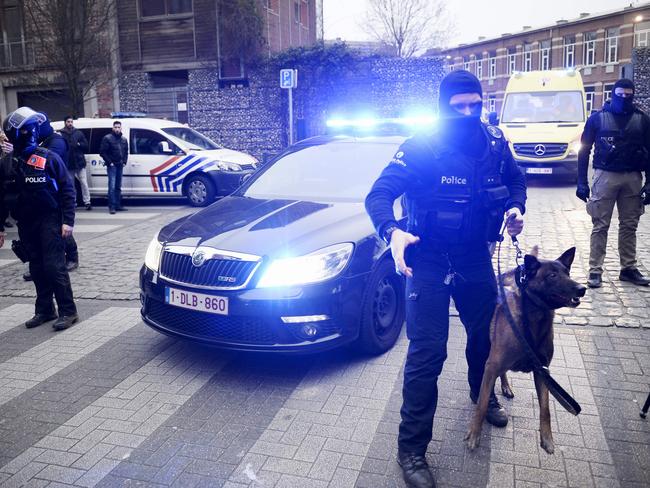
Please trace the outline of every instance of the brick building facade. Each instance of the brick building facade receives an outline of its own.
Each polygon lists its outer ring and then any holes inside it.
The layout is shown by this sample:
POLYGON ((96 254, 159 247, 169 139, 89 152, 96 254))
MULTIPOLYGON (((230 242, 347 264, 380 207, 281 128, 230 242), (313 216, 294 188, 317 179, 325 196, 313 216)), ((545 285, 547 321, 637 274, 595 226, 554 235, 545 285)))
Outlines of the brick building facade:
POLYGON ((589 111, 600 108, 610 95, 613 83, 622 76, 631 77, 632 57, 633 48, 650 46, 650 2, 634 7, 627 7, 621 10, 593 14, 581 13, 578 18, 570 20, 561 19, 554 24, 541 27, 524 26, 521 32, 503 34, 497 38, 480 40, 439 52, 446 58, 448 69, 466 69, 474 73, 481 81, 487 108, 493 111, 500 111, 505 88, 511 73, 521 71, 574 68, 581 71, 587 96, 587 107, 589 111))

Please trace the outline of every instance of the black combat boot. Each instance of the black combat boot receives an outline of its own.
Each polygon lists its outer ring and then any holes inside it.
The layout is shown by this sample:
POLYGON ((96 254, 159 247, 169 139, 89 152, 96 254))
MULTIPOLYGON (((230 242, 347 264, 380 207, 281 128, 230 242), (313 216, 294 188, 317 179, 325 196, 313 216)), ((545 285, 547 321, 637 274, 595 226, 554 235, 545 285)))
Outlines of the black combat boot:
POLYGON ((602 278, 601 274, 595 273, 590 273, 587 282, 588 287, 593 288, 600 288, 602 285, 602 278))
POLYGON ((67 329, 77 322, 79 321, 79 316, 77 314, 69 316, 63 316, 59 317, 53 325, 53 328, 58 331, 67 329))
POLYGON ((627 281, 640 286, 646 286, 650 285, 650 279, 646 278, 640 273, 638 269, 634 268, 627 268, 620 271, 619 278, 620 281, 627 281))
POLYGON ((401 467, 403 472, 403 477, 406 483, 409 488, 435 488, 436 484, 424 455, 406 452, 398 452, 398 463, 401 467))
POLYGON ((32 318, 25 322, 25 327, 29 329, 37 327, 53 320, 57 319, 57 315, 53 313, 52 315, 44 314, 40 314, 36 313, 32 318))
MULTIPOLYGON (((486 418, 487 422, 496 427, 500 427, 501 428, 507 426, 508 418, 504 408, 499 403, 494 393, 491 393, 486 414, 486 418)), ((470 400, 476 405, 478 396, 472 392, 470 392, 470 400)))

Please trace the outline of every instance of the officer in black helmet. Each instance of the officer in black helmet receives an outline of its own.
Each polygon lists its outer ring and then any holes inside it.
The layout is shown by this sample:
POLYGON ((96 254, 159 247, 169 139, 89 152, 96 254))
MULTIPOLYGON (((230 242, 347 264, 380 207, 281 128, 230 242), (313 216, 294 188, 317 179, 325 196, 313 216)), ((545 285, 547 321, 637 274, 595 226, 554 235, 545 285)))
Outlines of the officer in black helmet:
MULTIPOLYGON (((512 156, 500 129, 481 123, 482 89, 477 77, 466 71, 453 71, 443 79, 440 86, 438 127, 433 133, 414 137, 404 143, 376 181, 366 199, 366 208, 379 235, 389 243, 397 272, 406 276, 407 334, 410 341, 404 372, 403 399, 398 441, 398 460, 408 486, 420 488, 436 486, 424 455, 432 435, 432 426, 437 403, 437 379, 445 362, 449 323, 448 308, 452 296, 467 334, 466 356, 471 400, 476 403, 490 346, 489 325, 496 305, 497 287, 487 242, 496 240, 505 215, 509 234, 514 236, 522 231, 526 197, 525 179, 512 156), (401 195, 405 196, 409 226, 405 232, 398 227, 393 211, 393 203, 401 195)), ((503 427, 508 423, 505 412, 492 393, 486 420, 496 426, 503 427)))
POLYGON ((64 239, 72 235, 75 215, 75 189, 65 164, 56 153, 38 145, 41 138, 41 127, 47 120, 45 114, 35 111, 28 107, 21 107, 9 115, 3 126, 7 137, 13 145, 14 170, 16 183, 16 197, 11 209, 12 214, 17 221, 18 230, 24 253, 29 260, 30 270, 36 289, 37 294, 34 317, 26 322, 27 329, 52 321, 55 330, 66 329, 78 321, 78 317, 64 256, 64 239), (53 298, 57 301, 58 314, 55 308, 53 298))

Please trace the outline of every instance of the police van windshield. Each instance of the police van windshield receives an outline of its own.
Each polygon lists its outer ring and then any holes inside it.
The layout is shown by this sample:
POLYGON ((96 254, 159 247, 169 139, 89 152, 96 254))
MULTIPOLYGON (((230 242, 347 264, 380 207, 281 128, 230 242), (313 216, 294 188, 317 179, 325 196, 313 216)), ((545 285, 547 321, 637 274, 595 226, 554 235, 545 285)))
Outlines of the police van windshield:
POLYGON ((210 150, 219 149, 223 148, 198 132, 188 127, 173 127, 171 128, 163 128, 162 131, 169 135, 174 142, 180 143, 181 146, 186 147, 191 150, 210 150))
POLYGON ((578 91, 562 91, 558 92, 546 92, 512 93, 506 95, 501 121, 505 123, 533 123, 556 122, 583 122, 585 117, 582 93, 578 91))
POLYGON ((374 181, 396 152, 398 144, 358 143, 341 142, 309 147, 287 155, 278 160, 256 178, 244 193, 245 197, 264 199, 283 199, 317 201, 343 201, 362 202, 374 181))

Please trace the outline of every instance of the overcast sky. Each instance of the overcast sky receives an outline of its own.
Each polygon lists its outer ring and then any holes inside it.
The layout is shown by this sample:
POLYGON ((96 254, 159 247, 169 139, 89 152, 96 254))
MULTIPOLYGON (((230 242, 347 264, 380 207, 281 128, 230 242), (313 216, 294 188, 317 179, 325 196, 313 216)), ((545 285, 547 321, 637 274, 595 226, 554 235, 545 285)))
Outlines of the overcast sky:
MULTIPOLYGON (((451 45, 477 40, 478 36, 496 37, 505 32, 518 32, 524 25, 539 26, 548 25, 559 19, 570 19, 578 17, 581 12, 593 13, 621 8, 632 3, 636 5, 647 3, 649 1, 615 0, 490 0, 448 0, 449 9, 455 20, 457 33, 451 40, 451 45)), ((367 36, 359 26, 360 20, 364 18, 367 0, 324 0, 324 30, 326 39, 335 39, 339 37, 345 40, 367 40, 367 36)))

